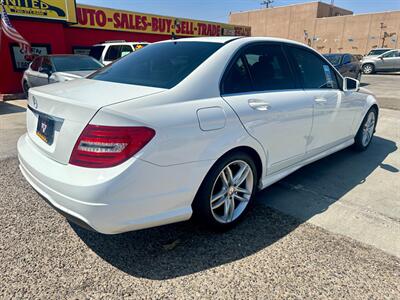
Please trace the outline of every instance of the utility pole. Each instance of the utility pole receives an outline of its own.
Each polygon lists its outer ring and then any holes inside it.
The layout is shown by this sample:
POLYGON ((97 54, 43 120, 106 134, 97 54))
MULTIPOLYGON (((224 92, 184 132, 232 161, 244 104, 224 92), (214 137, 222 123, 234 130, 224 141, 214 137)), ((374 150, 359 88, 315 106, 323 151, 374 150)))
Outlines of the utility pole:
POLYGON ((331 0, 330 5, 330 17, 334 16, 333 15, 334 0, 331 0))
POLYGON ((382 39, 382 35, 383 29, 386 29, 387 27, 382 21, 380 24, 380 35, 379 39, 382 40, 382 47, 384 46, 385 38, 384 36, 382 39))
POLYGON ((265 0, 263 1, 259 4, 264 5, 265 5, 265 8, 270 8, 271 4, 275 1, 273 0, 265 0))

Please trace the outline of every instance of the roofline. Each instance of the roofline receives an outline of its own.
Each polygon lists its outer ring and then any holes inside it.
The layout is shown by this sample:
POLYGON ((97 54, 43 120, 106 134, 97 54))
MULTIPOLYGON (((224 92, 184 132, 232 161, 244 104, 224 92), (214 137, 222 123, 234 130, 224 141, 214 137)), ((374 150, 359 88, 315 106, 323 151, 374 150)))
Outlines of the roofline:
MULTIPOLYGON (((309 4, 313 4, 317 3, 318 4, 322 4, 326 5, 331 6, 330 4, 322 1, 311 1, 309 2, 305 2, 292 4, 284 5, 268 8, 263 8, 248 10, 241 11, 235 12, 231 12, 230 15, 238 13, 242 13, 255 12, 265 10, 269 10, 277 8, 282 8, 286 7, 299 6, 309 4)), ((353 15, 354 13, 354 12, 338 6, 334 5, 332 6, 352 13, 353 15)))

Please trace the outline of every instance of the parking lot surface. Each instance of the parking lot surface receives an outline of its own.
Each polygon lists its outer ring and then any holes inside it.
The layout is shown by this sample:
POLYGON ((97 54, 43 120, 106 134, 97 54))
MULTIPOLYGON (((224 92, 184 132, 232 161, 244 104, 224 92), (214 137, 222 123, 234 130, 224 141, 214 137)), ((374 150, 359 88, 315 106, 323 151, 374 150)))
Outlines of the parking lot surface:
POLYGON ((362 75, 361 86, 362 87, 369 90, 378 96, 380 107, 384 108, 400 110, 400 73, 378 73, 380 74, 366 75, 362 75))
MULTIPOLYGON (((302 169, 258 194, 256 206, 239 226, 225 234, 209 232, 188 222, 113 236, 107 236, 87 231, 69 223, 42 200, 23 178, 18 168, 15 145, 17 139, 25 130, 25 101, 0 103, 0 267, 0 298, 90 299, 151 298, 239 298, 248 299, 263 298, 398 299, 400 292, 400 150, 400 110, 381 109, 376 136, 367 152, 359 153, 346 149, 302 169)), ((386 76, 377 78, 364 75, 370 89, 385 93, 375 86, 386 76)), ((381 106, 386 107, 389 103, 381 100, 378 94, 381 106)), ((394 89, 396 81, 389 85, 394 89)), ((400 102, 400 95, 395 104, 400 102)))

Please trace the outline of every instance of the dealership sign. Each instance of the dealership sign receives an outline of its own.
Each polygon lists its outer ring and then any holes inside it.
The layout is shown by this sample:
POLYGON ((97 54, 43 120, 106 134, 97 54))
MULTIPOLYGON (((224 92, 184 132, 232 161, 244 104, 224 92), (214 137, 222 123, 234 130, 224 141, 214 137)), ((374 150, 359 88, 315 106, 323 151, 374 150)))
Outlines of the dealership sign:
POLYGON ((75 0, 71 0, 7 0, 3 0, 6 10, 9 15, 23 17, 32 17, 36 18, 57 20, 61 21, 70 22, 76 22, 75 0))
POLYGON ((182 36, 209 36, 232 35, 237 35, 250 36, 250 27, 227 24, 186 19, 147 14, 90 6, 78 4, 76 9, 77 17, 77 24, 72 26, 76 27, 98 29, 120 31, 137 32, 159 34, 174 34, 182 36))
MULTIPOLYGON (((27 69, 31 61, 32 57, 28 57, 21 49, 17 44, 10 44, 12 59, 14 70, 18 71, 22 71, 27 69)), ((33 44, 32 47, 32 55, 33 57, 37 56, 50 54, 51 50, 51 49, 50 45, 43 45, 33 44)))

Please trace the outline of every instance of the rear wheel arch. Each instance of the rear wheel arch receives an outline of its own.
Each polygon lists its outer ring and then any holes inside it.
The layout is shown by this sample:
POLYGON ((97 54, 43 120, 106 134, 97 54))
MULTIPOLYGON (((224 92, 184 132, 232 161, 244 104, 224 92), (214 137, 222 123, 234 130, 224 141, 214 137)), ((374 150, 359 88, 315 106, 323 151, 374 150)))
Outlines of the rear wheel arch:
POLYGON ((258 183, 261 177, 262 169, 262 159, 255 149, 249 146, 239 146, 228 151, 218 158, 212 165, 204 177, 198 189, 191 205, 193 212, 192 218, 201 224, 212 229, 224 230, 230 228, 242 219, 254 201, 254 196, 258 189, 258 183), (252 193, 249 200, 249 203, 237 218, 224 224, 218 223, 221 221, 216 221, 212 211, 211 204, 207 202, 211 196, 220 172, 229 164, 242 161, 247 163, 253 170, 253 175, 257 176, 252 185, 252 193))
POLYGON ((253 148, 249 146, 240 146, 233 148, 226 152, 218 158, 210 168, 209 170, 203 179, 203 182, 215 165, 225 158, 235 153, 245 153, 249 155, 253 160, 254 163, 256 167, 257 175, 257 184, 262 177, 263 169, 264 169, 262 160, 260 154, 253 148))

